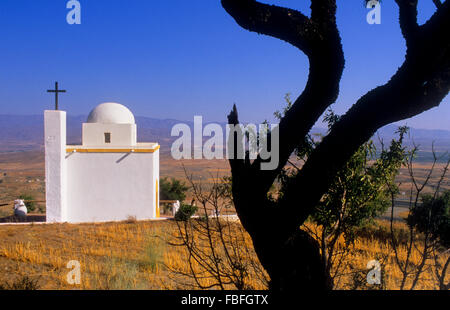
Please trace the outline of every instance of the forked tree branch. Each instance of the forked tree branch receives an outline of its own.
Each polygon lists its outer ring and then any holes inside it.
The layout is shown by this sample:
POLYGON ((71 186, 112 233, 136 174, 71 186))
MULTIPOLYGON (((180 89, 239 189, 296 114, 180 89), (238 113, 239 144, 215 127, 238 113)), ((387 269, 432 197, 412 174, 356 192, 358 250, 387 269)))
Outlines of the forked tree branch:
POLYGON ((445 29, 450 29, 450 4, 447 0, 423 27, 424 34, 417 38, 413 48, 408 50, 405 62, 387 84, 374 89, 359 99, 357 103, 334 125, 330 133, 314 151, 305 164, 295 180, 286 191, 285 195, 280 202, 282 206, 287 208, 297 215, 296 219, 292 216, 291 229, 295 229, 298 223, 304 221, 313 207, 320 199, 334 175, 339 170, 358 148, 362 144, 373 136, 378 129, 390 123, 414 116, 439 105, 442 100, 446 97, 450 89, 450 40, 445 29), (299 188, 309 189, 303 200, 304 209, 297 207, 294 203, 299 188))
MULTIPOLYGON (((254 0, 222 0, 222 5, 238 24, 248 30, 272 36, 288 42, 302 50, 308 56, 310 63, 309 78, 304 90, 281 121, 279 127, 279 144, 280 158, 278 168, 272 171, 261 171, 260 167, 261 161, 260 157, 251 164, 249 159, 231 159, 230 164, 233 177, 233 193, 236 199, 244 203, 236 203, 236 209, 241 218, 248 218, 253 214, 254 208, 260 208, 258 214, 262 217, 266 214, 266 219, 270 219, 270 213, 266 209, 265 201, 255 202, 254 197, 265 197, 264 193, 268 190, 296 147, 300 145, 304 138, 320 116, 336 100, 339 90, 339 85, 345 63, 340 37, 336 23, 336 0, 313 0, 311 6, 311 19, 295 10, 264 4, 254 0)), ((235 125, 239 123, 237 110, 235 105, 228 118, 229 124, 235 125)), ((252 224, 247 225, 244 219, 243 223, 247 230, 252 224)), ((248 221, 256 222, 255 218, 248 221)), ((265 221, 258 218, 260 223, 265 221)))
MULTIPOLYGON (((222 0, 222 5, 244 29, 273 36, 300 48, 309 57, 310 65, 308 81, 304 90, 280 122, 279 127, 279 143, 280 159, 278 168, 272 171, 261 171, 259 165, 261 161, 257 159, 251 165, 248 159, 229 160, 232 169, 233 197, 237 213, 244 227, 251 235, 255 249, 262 264, 271 277, 273 287, 303 287, 290 276, 294 272, 314 281, 314 286, 320 288, 328 287, 325 274, 321 268, 317 245, 311 237, 299 229, 326 191, 335 174, 350 158, 361 145, 372 137, 375 132, 384 125, 416 115, 438 105, 448 93, 450 86, 450 39, 445 31, 450 28, 449 0, 445 1, 428 22, 419 27, 417 21, 417 0, 396 0, 400 8, 400 24, 408 47, 405 61, 389 82, 366 93, 333 127, 330 133, 312 153, 292 183, 285 189, 284 194, 276 203, 266 198, 270 187, 294 150, 299 147, 310 130, 323 113, 337 98, 345 61, 338 29, 336 23, 336 3, 332 0, 311 0, 311 19, 296 11, 260 3, 254 0, 222 0), (281 210, 290 216, 277 219, 272 216, 281 210), (280 265, 278 257, 291 257, 280 265), (313 272, 315 278, 308 278, 313 272)), ((237 110, 235 106, 228 119, 231 124, 239 124, 237 110)), ((310 288, 312 282, 307 281, 310 288)))
MULTIPOLYGON (((280 162, 278 168, 272 172, 260 173, 261 159, 256 160, 251 167, 243 162, 230 161, 232 167, 241 167, 237 170, 250 169, 256 180, 261 180, 261 190, 270 187, 276 176, 282 168, 294 150, 301 142, 322 113, 336 100, 339 89, 339 85, 345 62, 343 54, 340 36, 336 24, 336 0, 313 0, 311 6, 311 18, 307 17, 300 12, 290 9, 260 3, 254 0, 222 0, 222 4, 229 14, 245 29, 272 36, 288 42, 299 48, 310 58, 310 74, 304 91, 297 99, 280 123, 280 162)), ((229 118, 229 124, 238 124, 237 110, 234 106, 229 118)))

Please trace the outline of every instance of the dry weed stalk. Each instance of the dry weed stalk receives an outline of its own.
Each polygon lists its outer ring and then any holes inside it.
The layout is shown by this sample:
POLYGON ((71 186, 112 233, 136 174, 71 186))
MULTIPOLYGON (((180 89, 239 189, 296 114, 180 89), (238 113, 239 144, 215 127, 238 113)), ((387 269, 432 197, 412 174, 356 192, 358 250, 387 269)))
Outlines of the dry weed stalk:
POLYGON ((236 289, 240 290, 257 289, 266 289, 268 285, 268 277, 258 260, 253 248, 250 238, 239 222, 228 215, 221 216, 222 212, 229 213, 232 208, 229 179, 225 178, 214 177, 211 187, 206 191, 202 184, 194 181, 194 177, 185 171, 188 182, 191 187, 195 200, 199 205, 198 215, 186 221, 177 221, 178 234, 173 236, 169 244, 183 248, 186 256, 187 266, 166 266, 173 275, 181 276, 188 280, 185 285, 195 288, 206 289, 236 289))

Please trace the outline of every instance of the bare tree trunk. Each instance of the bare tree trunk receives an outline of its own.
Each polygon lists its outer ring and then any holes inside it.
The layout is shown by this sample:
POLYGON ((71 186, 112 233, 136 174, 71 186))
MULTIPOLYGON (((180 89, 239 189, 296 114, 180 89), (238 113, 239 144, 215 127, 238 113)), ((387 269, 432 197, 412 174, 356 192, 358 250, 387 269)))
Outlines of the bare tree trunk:
POLYGON ((440 275, 438 271, 436 272, 438 273, 439 287, 440 290, 449 290, 450 288, 450 282, 446 284, 445 281, 445 276, 446 278, 448 268, 450 264, 450 256, 449 256, 446 261, 440 275))

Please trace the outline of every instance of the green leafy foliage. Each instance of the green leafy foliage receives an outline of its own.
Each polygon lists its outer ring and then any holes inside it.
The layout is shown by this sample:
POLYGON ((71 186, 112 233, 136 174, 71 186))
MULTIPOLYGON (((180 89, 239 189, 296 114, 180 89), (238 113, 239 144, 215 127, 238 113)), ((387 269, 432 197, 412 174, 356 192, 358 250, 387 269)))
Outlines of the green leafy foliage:
POLYGON ((23 194, 19 196, 19 199, 24 200, 28 211, 35 211, 36 209, 36 203, 34 202, 29 202, 35 200, 33 196, 28 194, 23 194))
MULTIPOLYGON (((362 145, 345 165, 337 174, 327 192, 311 216, 314 222, 322 226, 326 234, 343 233, 347 239, 353 239, 354 229, 369 223, 376 217, 385 212, 390 204, 389 189, 395 187, 394 180, 405 157, 405 150, 402 146, 403 138, 408 129, 401 127, 398 132, 400 136, 398 140, 393 140, 388 150, 383 149, 377 158, 375 143, 370 141, 362 145)), ((330 124, 338 120, 333 114, 326 118, 330 124)))
MULTIPOLYGON (((359 148, 345 165, 338 172, 321 201, 316 207, 310 218, 314 222, 323 227, 325 235, 344 233, 350 240, 355 227, 360 227, 370 222, 376 217, 386 211, 390 204, 389 189, 395 187, 394 179, 405 158, 405 150, 402 146, 403 139, 408 130, 405 126, 398 129, 399 139, 392 141, 389 149, 383 149, 377 157, 377 149, 372 141, 368 141, 359 148)), ((315 140, 310 137, 296 150, 297 157, 301 160, 305 160, 320 142, 315 140)), ((281 176, 281 196, 289 182, 295 177, 298 172, 286 171, 281 176)), ((324 116, 324 121, 328 122, 329 131, 340 118, 331 110, 324 116)))
POLYGON ((421 196, 422 204, 418 204, 413 207, 407 219, 408 226, 415 228, 422 233, 429 233, 434 240, 437 240, 446 248, 450 247, 450 190, 446 190, 442 195, 435 197, 429 194, 421 196))
POLYGON ((181 202, 185 200, 186 198, 186 193, 189 188, 187 187, 185 183, 173 178, 167 179, 169 178, 161 178, 160 183, 160 196, 161 200, 178 200, 181 202))
POLYGON ((182 204, 179 209, 176 213, 174 218, 175 218, 176 221, 186 221, 188 220, 194 215, 198 208, 195 206, 190 205, 186 204, 182 204))

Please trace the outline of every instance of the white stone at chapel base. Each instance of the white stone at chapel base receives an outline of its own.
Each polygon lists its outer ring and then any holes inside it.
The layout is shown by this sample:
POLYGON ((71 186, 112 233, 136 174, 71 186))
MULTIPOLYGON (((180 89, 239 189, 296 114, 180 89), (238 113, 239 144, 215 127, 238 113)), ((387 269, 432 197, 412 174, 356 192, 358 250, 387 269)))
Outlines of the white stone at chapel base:
POLYGON ((19 199, 14 201, 14 215, 18 217, 23 219, 27 217, 28 210, 24 202, 24 200, 19 199))

